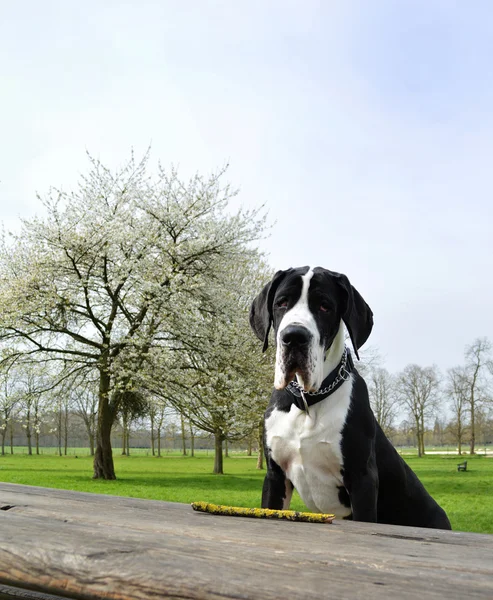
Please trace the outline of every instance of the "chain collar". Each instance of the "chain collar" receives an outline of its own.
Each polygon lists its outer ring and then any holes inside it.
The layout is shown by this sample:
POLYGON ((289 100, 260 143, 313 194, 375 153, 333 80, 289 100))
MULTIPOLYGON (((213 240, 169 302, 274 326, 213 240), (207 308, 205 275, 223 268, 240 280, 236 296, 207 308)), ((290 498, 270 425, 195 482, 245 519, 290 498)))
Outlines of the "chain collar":
POLYGON ((315 392, 310 392, 304 391, 302 386, 298 382, 294 380, 289 383, 286 389, 295 396, 295 402, 299 409, 308 411, 308 407, 322 400, 327 397, 339 388, 344 382, 348 380, 354 367, 351 354, 348 348, 345 347, 340 363, 328 376, 322 383, 324 387, 315 392), (302 403, 297 401, 302 399, 302 403))

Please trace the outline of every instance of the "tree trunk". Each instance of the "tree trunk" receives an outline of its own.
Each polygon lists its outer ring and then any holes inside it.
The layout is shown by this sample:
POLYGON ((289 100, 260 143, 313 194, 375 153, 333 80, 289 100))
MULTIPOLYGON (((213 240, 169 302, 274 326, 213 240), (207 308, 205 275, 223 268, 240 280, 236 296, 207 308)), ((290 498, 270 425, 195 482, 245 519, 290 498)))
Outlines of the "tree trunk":
POLYGON ((7 423, 4 429, 2 429, 2 450, 1 452, 2 456, 5 455, 5 441, 7 430, 7 423))
POLYGON ((192 424, 189 420, 190 438, 190 448, 191 456, 194 457, 194 436, 192 424))
POLYGON ((247 454, 250 458, 252 455, 252 435, 249 435, 247 442, 248 442, 247 450, 247 454))
POLYGON ((475 440, 476 436, 475 425, 475 405, 474 396, 471 401, 471 422, 470 426, 471 428, 470 451, 470 455, 474 455, 475 453, 475 440))
POLYGON ((66 406, 64 410, 64 455, 67 456, 68 450, 68 407, 66 406))
POLYGON ((221 431, 217 430, 214 435, 215 439, 215 446, 214 465, 213 474, 223 474, 223 435, 221 431))
POLYGON ((423 433, 421 427, 421 416, 418 411, 414 414, 415 424, 416 444, 418 453, 418 457, 422 457, 422 453, 423 433))
POLYGON ((227 438, 224 443, 224 455, 225 457, 229 457, 229 446, 227 438))
POLYGON ((62 420, 61 405, 58 414, 58 422, 57 433, 58 451, 60 458, 62 455, 62 420))
POLYGON ((151 428, 150 426, 151 440, 151 450, 152 456, 155 456, 155 446, 154 427, 154 418, 152 414, 150 418, 150 422, 151 428))
POLYGON ((38 455, 40 454, 39 447, 39 434, 40 422, 37 401, 35 404, 34 418, 34 422, 35 432, 34 430, 35 444, 36 454, 38 455))
POLYGON ((11 417, 10 424, 10 445, 11 455, 15 454, 14 453, 14 443, 13 445, 14 437, 14 423, 12 418, 11 417))
POLYGON ((130 456, 130 424, 127 423, 126 440, 126 448, 127 456, 130 456))
POLYGON ((96 449, 94 459, 94 471, 93 478, 98 479, 112 480, 116 479, 111 444, 111 431, 113 423, 113 416, 109 401, 110 379, 108 372, 108 367, 105 363, 101 368, 100 374, 99 404, 98 411, 97 438, 96 449))
POLYGON ((462 453, 462 424, 460 410, 457 416, 457 435, 458 453, 459 457, 462 453))
POLYGON ((158 448, 157 455, 159 457, 161 457, 161 431, 160 427, 158 427, 156 432, 157 434, 157 444, 158 448))
POLYGON ((181 420, 181 427, 182 447, 182 452, 183 456, 187 456, 186 444, 185 423, 184 417, 183 414, 180 414, 181 420))
POLYGON ((259 424, 258 433, 258 450, 257 463, 256 468, 260 470, 264 469, 263 468, 264 448, 263 440, 264 432, 264 426, 263 421, 259 424))
POLYGON ((28 450, 28 455, 32 455, 32 448, 31 435, 30 414, 30 410, 28 410, 26 417, 26 431, 28 450))
POLYGON ((94 447, 95 441, 94 428, 95 424, 93 415, 88 415, 85 417, 83 419, 87 434, 88 438, 88 443, 90 451, 90 456, 94 456, 94 447))
POLYGON ((122 420, 122 441, 121 445, 122 449, 121 455, 126 455, 126 430, 127 428, 126 417, 124 413, 122 420))

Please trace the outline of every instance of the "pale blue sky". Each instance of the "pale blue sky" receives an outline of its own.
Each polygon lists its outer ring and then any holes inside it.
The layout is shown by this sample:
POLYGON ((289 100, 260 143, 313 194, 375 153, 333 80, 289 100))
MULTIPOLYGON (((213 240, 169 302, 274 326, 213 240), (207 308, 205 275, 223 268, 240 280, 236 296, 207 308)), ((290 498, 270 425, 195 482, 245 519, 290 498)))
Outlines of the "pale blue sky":
POLYGON ((447 368, 461 361, 464 345, 485 334, 493 340, 492 227, 491 191, 493 143, 493 4, 488 1, 420 0, 258 1, 254 0, 98 1, 17 1, 0 5, 0 67, 2 75, 0 102, 0 218, 10 227, 39 208, 34 194, 52 185, 73 186, 86 165, 85 149, 112 165, 122 163, 132 146, 141 154, 151 142, 155 161, 179 164, 184 172, 207 171, 230 161, 229 179, 242 190, 238 200, 248 206, 265 203, 274 224, 270 238, 263 243, 274 269, 311 264, 345 272, 375 311, 375 328, 369 343, 379 348, 390 371, 400 369, 410 362, 447 368))

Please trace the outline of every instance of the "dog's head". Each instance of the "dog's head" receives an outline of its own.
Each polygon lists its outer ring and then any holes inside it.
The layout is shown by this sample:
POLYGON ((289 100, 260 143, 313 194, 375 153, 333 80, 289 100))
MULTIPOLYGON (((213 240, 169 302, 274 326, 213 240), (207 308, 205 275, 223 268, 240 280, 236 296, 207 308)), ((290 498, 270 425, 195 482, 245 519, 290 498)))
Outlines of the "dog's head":
POLYGON ((269 332, 272 325, 276 339, 276 362, 275 387, 282 390, 297 374, 306 391, 317 391, 323 379, 323 365, 326 355, 339 331, 342 321, 346 325, 355 353, 359 359, 358 350, 369 337, 373 324, 373 313, 359 293, 350 283, 346 276, 320 267, 301 267, 284 271, 278 271, 253 302, 250 311, 250 323, 255 333, 264 342, 263 351, 267 349, 269 332))

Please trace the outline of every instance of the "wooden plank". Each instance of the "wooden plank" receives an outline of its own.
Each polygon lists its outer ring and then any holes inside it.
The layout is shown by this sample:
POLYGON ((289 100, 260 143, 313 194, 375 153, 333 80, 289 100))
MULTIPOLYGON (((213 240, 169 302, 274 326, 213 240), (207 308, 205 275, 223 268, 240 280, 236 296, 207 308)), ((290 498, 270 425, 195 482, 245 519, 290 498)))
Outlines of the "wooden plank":
POLYGON ((387 598, 489 598, 493 598, 493 536, 337 521, 331 525, 258 520, 196 513, 187 505, 4 484, 0 484, 0 507, 14 507, 0 511, 0 583, 83 600, 161 598, 219 599, 234 598, 275 600, 284 599, 354 598, 363 596, 368 600, 387 598))
POLYGON ((47 594, 16 588, 9 586, 0 585, 0 600, 67 600, 67 598, 63 598, 60 596, 54 596, 50 594, 47 594))

